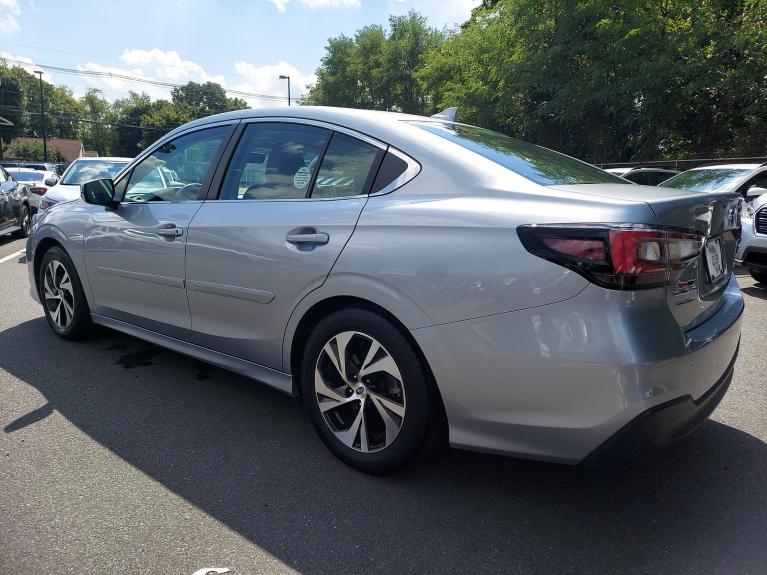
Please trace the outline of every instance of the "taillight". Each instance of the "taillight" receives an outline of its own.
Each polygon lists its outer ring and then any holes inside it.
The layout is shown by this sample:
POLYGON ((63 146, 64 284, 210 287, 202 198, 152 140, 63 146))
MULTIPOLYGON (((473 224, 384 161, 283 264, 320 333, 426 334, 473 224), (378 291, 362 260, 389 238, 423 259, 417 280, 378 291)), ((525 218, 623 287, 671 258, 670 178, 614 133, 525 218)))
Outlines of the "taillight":
POLYGON ((527 250, 538 256, 573 270, 599 285, 613 289, 626 290, 643 289, 666 286, 679 275, 680 271, 700 254, 704 237, 699 234, 652 228, 646 226, 600 225, 569 226, 563 225, 528 225, 518 227, 518 236, 527 250))
POLYGON ((41 196, 45 194, 47 190, 47 188, 37 187, 32 187, 31 189, 30 187, 30 192, 41 196))

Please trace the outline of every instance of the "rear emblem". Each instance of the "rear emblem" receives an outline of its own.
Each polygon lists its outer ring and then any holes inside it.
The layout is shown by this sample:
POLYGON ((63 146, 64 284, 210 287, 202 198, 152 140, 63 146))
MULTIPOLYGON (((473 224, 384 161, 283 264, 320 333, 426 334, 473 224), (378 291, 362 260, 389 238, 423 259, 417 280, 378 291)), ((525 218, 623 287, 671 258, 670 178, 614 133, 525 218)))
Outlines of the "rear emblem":
POLYGON ((697 290, 697 283, 696 279, 691 279, 684 281, 677 281, 673 295, 676 296, 682 295, 697 290))

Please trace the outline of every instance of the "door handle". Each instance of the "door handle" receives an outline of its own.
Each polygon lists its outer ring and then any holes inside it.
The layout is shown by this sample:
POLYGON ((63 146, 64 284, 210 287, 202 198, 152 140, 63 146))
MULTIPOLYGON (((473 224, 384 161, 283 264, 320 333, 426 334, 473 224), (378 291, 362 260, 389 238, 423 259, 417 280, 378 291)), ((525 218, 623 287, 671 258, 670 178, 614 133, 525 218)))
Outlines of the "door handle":
POLYGON ((183 228, 174 227, 172 228, 161 228, 156 231, 157 235, 165 237, 172 237, 170 238, 178 237, 183 235, 183 228))
POLYGON ((315 244, 320 245, 329 243, 329 235, 326 233, 291 233, 286 236, 287 241, 292 244, 315 244))

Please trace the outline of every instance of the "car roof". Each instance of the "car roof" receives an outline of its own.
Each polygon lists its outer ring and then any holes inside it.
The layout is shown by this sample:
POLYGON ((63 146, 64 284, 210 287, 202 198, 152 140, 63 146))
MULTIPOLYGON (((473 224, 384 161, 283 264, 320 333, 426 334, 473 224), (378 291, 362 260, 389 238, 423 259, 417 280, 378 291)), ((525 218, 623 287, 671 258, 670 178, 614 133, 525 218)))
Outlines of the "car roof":
POLYGON ((701 166, 691 169, 694 170, 699 170, 722 169, 743 169, 754 170, 758 168, 763 166, 765 164, 747 164, 725 164, 711 165, 701 166))

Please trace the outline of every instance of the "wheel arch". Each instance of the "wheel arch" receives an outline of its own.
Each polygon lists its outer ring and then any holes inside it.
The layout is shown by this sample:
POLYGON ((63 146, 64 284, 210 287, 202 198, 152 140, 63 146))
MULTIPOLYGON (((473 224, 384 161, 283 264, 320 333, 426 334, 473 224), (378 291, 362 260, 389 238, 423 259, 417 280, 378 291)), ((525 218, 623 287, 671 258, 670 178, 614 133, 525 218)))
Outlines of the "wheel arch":
POLYGON ((39 280, 41 263, 44 256, 52 247, 58 247, 66 252, 66 250, 61 242, 50 236, 46 236, 38 241, 35 247, 33 264, 35 287, 39 295, 40 291, 39 280))
MULTIPOLYGON (((334 295, 316 302, 303 313, 292 331, 287 352, 287 366, 292 374, 293 380, 294 394, 298 397, 301 392, 301 373, 300 364, 302 360, 302 352, 314 326, 322 318, 335 311, 351 307, 357 307, 365 309, 384 317, 397 328, 416 352, 422 364, 439 399, 440 404, 443 404, 440 391, 433 372, 425 355, 408 328, 394 314, 384 307, 368 299, 356 296, 344 295, 334 295)), ((444 414, 444 404, 442 410, 444 414)))

